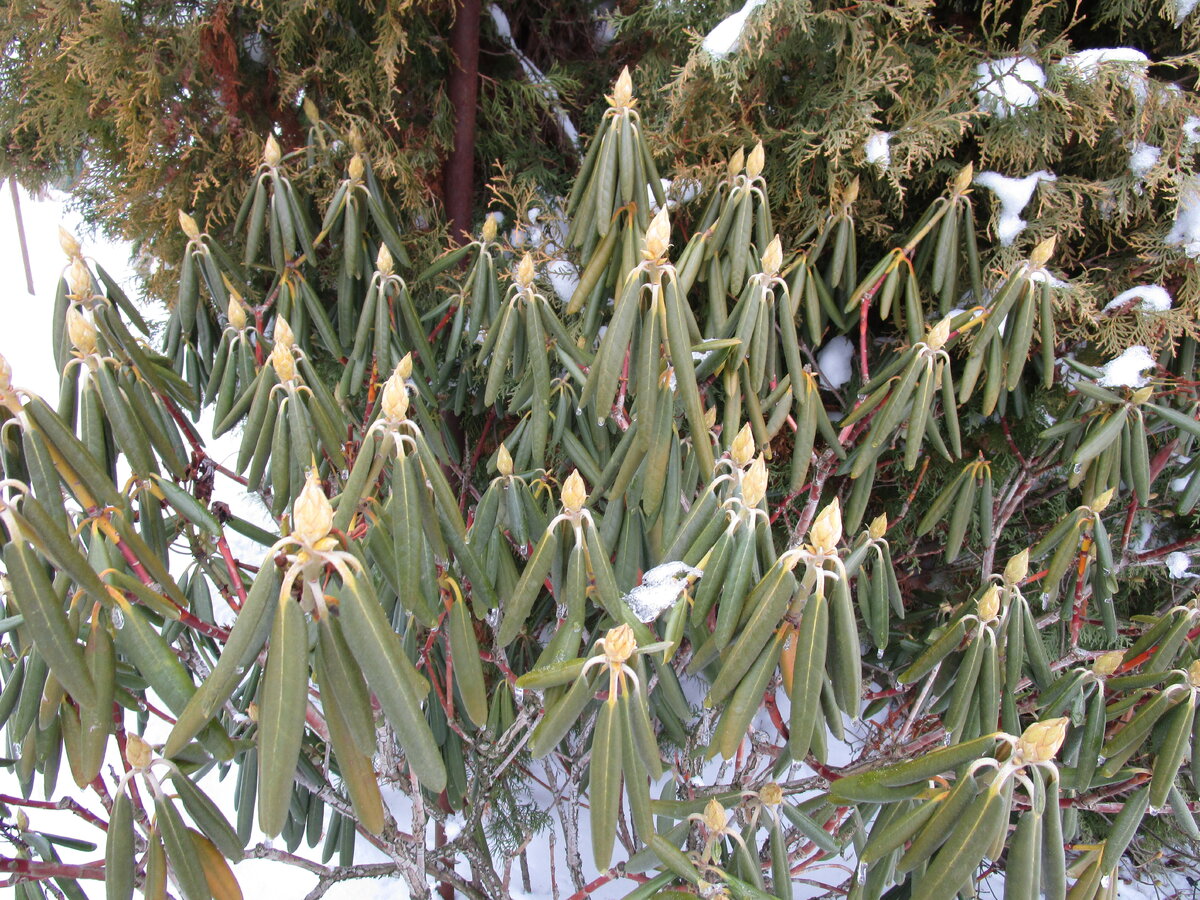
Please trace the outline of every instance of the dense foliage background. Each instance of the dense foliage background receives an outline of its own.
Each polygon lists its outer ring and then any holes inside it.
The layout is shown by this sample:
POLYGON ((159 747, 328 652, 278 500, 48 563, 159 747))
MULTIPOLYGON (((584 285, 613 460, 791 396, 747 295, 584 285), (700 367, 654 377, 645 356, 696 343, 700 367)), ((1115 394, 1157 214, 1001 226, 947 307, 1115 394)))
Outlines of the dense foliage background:
POLYGON ((789 897, 813 880, 854 896, 953 897, 999 869, 1009 896, 1109 897, 1134 867, 1181 864, 1199 836, 1194 761, 1200 650, 1190 553, 1197 544, 1197 384, 1200 106, 1194 93, 1196 17, 1186 3, 992 4, 750 2, 739 13, 723 4, 129 4, 14 4, 3 21, 0 110, 7 136, 0 168, 29 184, 66 187, 93 221, 139 248, 148 298, 166 305, 153 324, 68 234, 52 352, 63 386, 50 402, 19 390, 21 373, 2 372, 5 562, 0 717, 20 796, 3 796, 4 866, 21 896, 79 895, 78 879, 104 879, 108 896, 238 897, 231 863, 248 856, 295 862, 319 875, 311 897, 346 879, 398 874, 414 895, 501 897, 529 884, 530 846, 544 847, 556 895, 789 897), (87 804, 65 799, 89 834, 64 838, 38 827, 64 762, 87 804), (197 783, 213 770, 237 783, 235 809, 220 810, 197 783), (355 842, 373 844, 387 862, 355 862, 355 842), (63 860, 105 842, 104 862, 63 860), (255 525, 247 501, 270 513, 271 529, 255 525), (306 841, 322 863, 293 856, 306 841))

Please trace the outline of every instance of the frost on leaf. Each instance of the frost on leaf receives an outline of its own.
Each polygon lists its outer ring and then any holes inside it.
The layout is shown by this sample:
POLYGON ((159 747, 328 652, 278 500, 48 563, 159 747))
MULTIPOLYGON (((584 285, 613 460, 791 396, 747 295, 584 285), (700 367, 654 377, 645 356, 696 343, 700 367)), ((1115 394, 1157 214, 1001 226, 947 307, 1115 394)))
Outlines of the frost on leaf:
POLYGON ((625 602, 640 622, 647 623, 654 620, 664 611, 677 603, 687 586, 689 578, 699 578, 702 574, 702 570, 688 565, 680 561, 670 561, 659 565, 644 573, 641 584, 631 590, 625 597, 625 602))

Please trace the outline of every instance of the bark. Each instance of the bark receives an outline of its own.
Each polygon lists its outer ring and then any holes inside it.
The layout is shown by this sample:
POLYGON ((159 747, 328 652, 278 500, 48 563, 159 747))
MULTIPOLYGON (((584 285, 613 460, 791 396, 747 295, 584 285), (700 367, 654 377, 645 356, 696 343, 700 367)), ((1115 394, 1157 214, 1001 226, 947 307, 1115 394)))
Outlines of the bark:
POLYGON ((470 233, 472 204, 474 189, 474 154, 476 119, 478 100, 478 67, 481 0, 457 0, 451 42, 454 59, 448 86, 450 99, 456 115, 453 149, 443 171, 443 190, 451 237, 464 241, 470 233))

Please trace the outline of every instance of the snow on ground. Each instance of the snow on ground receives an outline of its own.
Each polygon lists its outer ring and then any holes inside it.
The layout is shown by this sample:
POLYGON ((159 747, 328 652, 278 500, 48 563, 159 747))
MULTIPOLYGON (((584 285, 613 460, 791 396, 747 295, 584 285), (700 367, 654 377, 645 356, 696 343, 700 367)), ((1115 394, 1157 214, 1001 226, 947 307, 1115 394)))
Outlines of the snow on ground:
POLYGON ((1056 181, 1056 177, 1051 171, 1040 170, 1022 178, 1013 178, 994 171, 981 172, 974 180, 976 184, 992 192, 1000 206, 997 218, 997 236, 1003 246, 1010 246, 1028 224, 1020 215, 1032 198, 1033 194, 1039 183, 1056 181))
POLYGON ((1134 299, 1140 302, 1133 308, 1141 312, 1164 312, 1172 309, 1172 299, 1169 293, 1159 285, 1140 285, 1120 293, 1101 310, 1101 315, 1127 307, 1134 299))
POLYGON ((864 145, 864 152, 865 158, 868 163, 876 165, 885 170, 890 166, 891 158, 891 152, 889 143, 893 133, 885 131, 875 131, 867 140, 864 145))
POLYGON ((738 48, 750 14, 764 4, 765 0, 746 0, 744 6, 737 12, 724 19, 707 34, 701 45, 704 50, 712 56, 718 58, 725 58, 738 48))
POLYGON ((1149 378, 1142 374, 1147 368, 1152 368, 1157 364, 1146 346, 1136 345, 1127 349, 1118 357, 1102 367, 1103 374, 1098 384, 1107 387, 1122 387, 1140 388, 1148 384, 1149 378))
POLYGON ((979 106, 982 111, 1004 119, 1020 110, 1037 106, 1039 93, 1046 83, 1045 71, 1033 60, 1025 56, 1014 56, 979 63, 976 67, 977 76, 975 85, 979 106))

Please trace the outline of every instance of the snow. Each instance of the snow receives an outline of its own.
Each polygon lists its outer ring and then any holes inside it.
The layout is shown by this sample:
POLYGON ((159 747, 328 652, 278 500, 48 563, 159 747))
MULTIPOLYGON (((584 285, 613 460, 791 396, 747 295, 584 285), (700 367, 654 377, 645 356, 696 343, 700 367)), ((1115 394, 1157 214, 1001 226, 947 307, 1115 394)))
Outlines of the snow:
POLYGON ((1164 562, 1167 567, 1170 577, 1177 579, 1184 578, 1189 576, 1190 558, 1185 552, 1177 551, 1169 554, 1165 557, 1164 562))
POLYGON ((1200 257, 1200 177, 1193 175, 1185 179, 1179 188, 1175 224, 1164 239, 1165 244, 1182 246, 1184 253, 1191 258, 1200 257))
POLYGON ((1077 52, 1061 59, 1060 65, 1068 76, 1086 82, 1091 82, 1098 76, 1103 66, 1116 66, 1121 83, 1130 89, 1139 105, 1145 101, 1150 86, 1146 68, 1151 62, 1147 54, 1132 48, 1097 48, 1077 52))
POLYGON ((701 44, 702 48, 713 57, 723 58, 731 54, 739 46, 749 15, 764 4, 765 0, 747 0, 741 10, 725 18, 706 35, 701 44))
POLYGON ((976 176, 974 180, 976 184, 989 190, 994 194, 1000 206, 997 222, 997 236, 1003 246, 1010 246, 1028 223, 1019 216, 1029 202, 1039 182, 1053 182, 1057 178, 1051 171, 1040 170, 1022 178, 1013 178, 994 171, 985 171, 976 176))
POLYGON ((892 136, 892 132, 882 131, 875 131, 867 140, 864 145, 864 154, 867 162, 876 165, 885 170, 890 166, 891 156, 889 143, 892 136))
POLYGON ((1103 375, 1098 383, 1105 387, 1121 387, 1142 388, 1149 382, 1149 378, 1141 373, 1157 364, 1146 346, 1136 345, 1127 349, 1118 357, 1102 367, 1103 375))
POLYGON ((1172 299, 1169 293, 1159 285, 1141 285, 1125 291, 1118 295, 1105 306, 1100 313, 1104 314, 1127 307, 1134 300, 1140 300, 1135 309, 1142 312, 1164 312, 1172 308, 1172 299))
POLYGON ((1034 60, 1024 56, 1015 56, 979 63, 976 67, 977 76, 975 84, 979 106, 982 111, 1003 118, 1012 115, 1021 109, 1033 107, 1038 104, 1039 90, 1046 85, 1045 71, 1034 60))
POLYGON ((651 622, 665 610, 675 605, 683 595, 689 577, 698 578, 703 574, 702 570, 688 565, 680 561, 670 561, 661 564, 645 572, 641 583, 627 594, 624 599, 630 609, 639 620, 645 623, 651 622))
POLYGON ((1185 140, 1188 145, 1194 145, 1200 142, 1200 116, 1191 115, 1186 118, 1182 127, 1185 140))
MULTIPOLYGON (((683 177, 674 180, 661 177, 660 182, 663 193, 666 198, 668 210, 674 211, 680 205, 689 203, 698 196, 701 188, 700 182, 696 179, 683 177)), ((648 205, 651 212, 656 213, 660 208, 650 184, 646 186, 648 205)))
POLYGON ((527 212, 528 225, 515 227, 510 234, 510 241, 515 250, 528 245, 537 249, 549 257, 541 269, 562 303, 569 303, 579 282, 579 270, 565 255, 566 236, 560 199, 554 202, 554 209, 545 215, 539 207, 531 207, 527 212))
POLYGON ((818 351, 817 361, 823 387, 833 389, 839 388, 850 380, 854 346, 851 340, 843 335, 832 339, 818 351))
POLYGON ((1192 12, 1196 8, 1197 4, 1200 0, 1175 0, 1175 24, 1178 28, 1183 22, 1192 12))
POLYGON ((1128 163, 1128 168, 1135 178, 1142 179, 1150 172, 1157 163, 1161 155, 1162 149, 1142 142, 1131 142, 1129 145, 1130 155, 1128 163))

